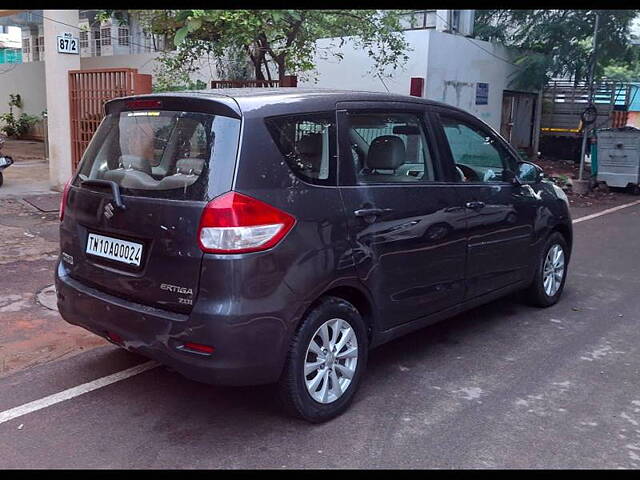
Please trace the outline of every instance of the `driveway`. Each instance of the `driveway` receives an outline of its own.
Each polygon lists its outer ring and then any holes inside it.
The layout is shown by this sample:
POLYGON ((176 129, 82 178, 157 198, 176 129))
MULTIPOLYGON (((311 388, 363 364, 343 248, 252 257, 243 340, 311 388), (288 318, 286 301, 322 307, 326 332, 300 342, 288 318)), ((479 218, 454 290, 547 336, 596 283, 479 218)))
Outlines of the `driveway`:
POLYGON ((523 306, 513 298, 499 300, 380 347, 371 353, 368 373, 350 411, 324 425, 313 425, 283 417, 272 397, 271 388, 223 388, 195 383, 110 345, 0 378, 0 468, 340 468, 638 468, 640 464, 640 294, 639 264, 640 204, 574 224, 575 246, 563 300, 548 310, 523 306))
POLYGON ((17 197, 22 195, 45 194, 50 193, 49 180, 49 165, 44 156, 44 143, 37 141, 15 140, 6 140, 1 154, 11 156, 15 163, 3 171, 4 182, 0 190, 0 199, 17 197))

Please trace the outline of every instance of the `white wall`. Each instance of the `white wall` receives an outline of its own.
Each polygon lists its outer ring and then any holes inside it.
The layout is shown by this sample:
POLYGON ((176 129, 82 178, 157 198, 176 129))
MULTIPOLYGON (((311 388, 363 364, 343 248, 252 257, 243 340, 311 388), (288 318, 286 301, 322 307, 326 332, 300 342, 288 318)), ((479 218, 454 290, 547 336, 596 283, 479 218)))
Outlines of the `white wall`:
POLYGON ((141 54, 104 56, 94 57, 81 57, 81 67, 83 70, 87 69, 110 68, 138 68, 138 73, 147 74, 153 74, 153 70, 156 63, 155 59, 160 53, 145 53, 141 54))
MULTIPOLYGON (((160 56, 160 52, 155 52, 151 53, 146 53, 126 55, 120 55, 93 57, 85 57, 81 58, 81 67, 83 70, 87 69, 110 68, 137 68, 139 74, 152 74, 155 82, 155 71, 159 66, 156 59, 160 56)), ((200 71, 191 74, 191 79, 204 81, 209 85, 210 81, 215 79, 215 66, 209 64, 208 59, 204 58, 200 62, 200 71)))
MULTIPOLYGON (((392 78, 383 78, 390 92, 409 95, 410 77, 426 77, 424 97, 460 107, 478 116, 499 131, 503 90, 508 89, 508 85, 516 67, 510 65, 495 56, 509 59, 509 52, 502 46, 461 36, 430 30, 416 30, 404 32, 411 49, 407 63, 402 68, 392 72, 392 78), (478 82, 489 84, 488 105, 476 105, 476 86, 478 82)), ((298 86, 386 92, 385 87, 378 77, 368 71, 373 67, 373 62, 364 50, 355 48, 352 41, 347 40, 341 50, 345 54, 343 59, 325 58, 318 52, 315 58, 317 83, 312 78, 299 80, 298 86)), ((318 42, 318 51, 328 47, 335 39, 323 39, 318 42)))
POLYGON ((500 45, 445 33, 430 31, 429 58, 426 83, 426 97, 435 100, 459 107, 474 114, 499 131, 500 125, 503 91, 509 88, 509 83, 518 68, 496 57, 510 60, 510 52, 500 45), (476 87, 479 82, 488 84, 488 105, 476 105, 476 87))
MULTIPOLYGON (((6 64, 0 66, 0 113, 5 113, 9 111, 8 103, 10 94, 20 93, 23 101, 23 112, 33 115, 40 115, 46 108, 45 73, 45 65, 43 61, 36 61, 20 64, 6 64)), ((81 69, 126 67, 139 69, 139 73, 152 74, 156 64, 155 59, 160 53, 148 53, 142 54, 101 57, 84 57, 80 59, 81 69)), ((194 74, 194 79, 198 78, 208 83, 212 78, 207 61, 203 60, 200 74, 194 74)), ((215 76, 215 68, 211 68, 215 76)))
POLYGON ((70 139, 71 126, 68 81, 68 71, 80 69, 80 55, 67 55, 58 53, 56 47, 56 37, 66 31, 64 25, 77 25, 79 21, 78 10, 43 10, 44 20, 44 57, 46 81, 48 121, 48 137, 50 186, 60 192, 72 174, 72 147, 70 139))
MULTIPOLYGON (((0 113, 7 113, 9 110, 9 94, 20 93, 23 103, 23 112, 32 115, 40 115, 46 108, 45 77, 45 71, 44 62, 39 61, 20 64, 5 64, 0 67, 0 113)), ((19 112, 14 109, 14 114, 19 112)))
POLYGON ((309 74, 309 78, 299 77, 298 87, 313 87, 387 92, 384 83, 391 93, 409 94, 410 84, 410 77, 426 77, 429 37, 428 30, 405 31, 406 39, 412 50, 407 52, 409 59, 400 70, 386 72, 392 74, 391 78, 383 78, 384 84, 377 75, 369 72, 373 66, 373 62, 364 50, 354 47, 354 42, 348 37, 341 49, 335 49, 344 55, 342 60, 322 52, 332 45, 338 45, 338 41, 334 39, 322 39, 317 42, 317 51, 314 61, 316 68, 315 76, 318 82, 314 82, 314 73, 309 74))

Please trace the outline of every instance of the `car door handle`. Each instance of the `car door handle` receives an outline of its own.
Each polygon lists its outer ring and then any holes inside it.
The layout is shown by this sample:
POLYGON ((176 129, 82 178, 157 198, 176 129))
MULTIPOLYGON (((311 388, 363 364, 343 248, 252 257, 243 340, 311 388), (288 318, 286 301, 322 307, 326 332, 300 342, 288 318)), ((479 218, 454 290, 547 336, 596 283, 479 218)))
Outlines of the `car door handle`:
POLYGON ((485 203, 480 201, 470 201, 465 204, 466 208, 472 209, 476 210, 485 207, 485 203))
POLYGON ((359 209, 354 211, 354 215, 358 217, 364 217, 379 216, 385 213, 393 212, 393 209, 387 208, 365 208, 363 209, 359 209))

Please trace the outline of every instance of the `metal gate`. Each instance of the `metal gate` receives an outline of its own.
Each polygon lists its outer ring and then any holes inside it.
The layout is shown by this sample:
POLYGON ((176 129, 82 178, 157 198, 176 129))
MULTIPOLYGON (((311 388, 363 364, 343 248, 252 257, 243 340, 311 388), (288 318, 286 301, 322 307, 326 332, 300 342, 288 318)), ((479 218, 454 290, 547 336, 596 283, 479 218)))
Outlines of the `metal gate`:
POLYGON ((151 75, 137 73, 137 69, 129 68, 111 68, 109 69, 81 70, 69 71, 69 86, 72 158, 72 166, 74 173, 84 152, 104 115, 103 103, 114 98, 137 94, 151 93, 151 75))
POLYGON ((527 150, 532 147, 533 131, 536 95, 532 94, 518 92, 504 91, 503 95, 501 129, 501 135, 507 139, 515 148, 527 150))

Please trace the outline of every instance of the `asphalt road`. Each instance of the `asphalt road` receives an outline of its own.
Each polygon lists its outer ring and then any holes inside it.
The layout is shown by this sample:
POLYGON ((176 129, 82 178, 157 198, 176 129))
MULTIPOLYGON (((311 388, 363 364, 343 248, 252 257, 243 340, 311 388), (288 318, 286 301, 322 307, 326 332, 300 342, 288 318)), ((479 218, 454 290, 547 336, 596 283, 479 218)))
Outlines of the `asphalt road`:
MULTIPOLYGON (((161 367, 0 424, 0 468, 336 468, 546 468, 636 468, 640 466, 640 276, 640 205, 575 224, 575 245, 564 296, 558 305, 544 310, 524 306, 512 298, 500 300, 382 346, 371 354, 368 374, 350 410, 338 419, 320 426, 283 417, 268 388, 222 388, 195 383, 161 367)), ((0 378, 0 412, 131 367, 147 360, 109 346, 0 378)))

